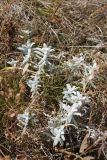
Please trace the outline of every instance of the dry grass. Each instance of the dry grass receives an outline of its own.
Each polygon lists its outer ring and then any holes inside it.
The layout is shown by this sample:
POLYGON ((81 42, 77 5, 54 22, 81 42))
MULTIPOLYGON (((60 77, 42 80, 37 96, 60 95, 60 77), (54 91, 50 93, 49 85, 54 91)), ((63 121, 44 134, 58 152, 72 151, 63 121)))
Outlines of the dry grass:
MULTIPOLYGON (((26 41, 28 37, 21 38, 22 32, 20 31, 28 29, 32 31, 30 36, 37 46, 41 46, 44 42, 56 48, 56 55, 59 53, 64 52, 66 59, 70 58, 74 55, 78 54, 82 52, 86 55, 88 61, 96 59, 100 68, 98 76, 94 81, 96 89, 90 87, 85 91, 91 97, 92 101, 91 108, 89 112, 89 118, 88 125, 101 129, 103 131, 107 130, 107 85, 106 81, 107 77, 107 59, 106 55, 107 49, 107 4, 106 0, 81 0, 76 1, 72 0, 65 1, 67 0, 23 0, 19 1, 13 0, 2 0, 0 7, 0 78, 0 152, 2 156, 9 155, 15 160, 16 156, 18 160, 35 159, 33 160, 46 159, 44 160, 64 159, 69 160, 70 158, 74 159, 76 153, 78 152, 78 148, 70 149, 65 146, 64 150, 59 149, 55 151, 52 147, 52 140, 47 135, 47 119, 43 113, 44 111, 49 114, 53 110, 58 111, 58 100, 62 97, 61 93, 66 83, 69 72, 67 71, 61 71, 57 70, 56 74, 53 74, 49 77, 42 77, 42 82, 43 90, 40 97, 37 99, 35 104, 32 109, 39 122, 36 126, 32 119, 30 123, 27 134, 23 137, 21 136, 21 132, 17 125, 17 114, 24 111, 25 107, 29 105, 30 97, 29 89, 24 82, 26 77, 22 77, 20 69, 8 68, 6 62, 12 57, 21 61, 21 56, 16 48, 18 46, 26 41), (99 45, 99 47, 95 46, 99 45), (42 148, 40 148, 42 144, 42 148)), ((98 155, 96 149, 95 152, 93 147, 89 152, 75 159, 82 159, 83 156, 89 155, 93 156, 97 159, 98 155)), ((81 139, 83 139, 86 133, 84 133, 81 139)))

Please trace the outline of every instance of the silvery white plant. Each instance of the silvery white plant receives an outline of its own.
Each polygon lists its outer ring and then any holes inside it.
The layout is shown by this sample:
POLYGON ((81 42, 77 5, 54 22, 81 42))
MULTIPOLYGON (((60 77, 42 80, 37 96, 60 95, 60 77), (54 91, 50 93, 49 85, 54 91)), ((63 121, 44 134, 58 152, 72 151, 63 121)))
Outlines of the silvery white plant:
POLYGON ((32 42, 30 41, 32 40, 28 39, 26 44, 22 44, 22 46, 17 48, 19 49, 18 50, 22 51, 24 56, 23 55, 24 59, 22 63, 24 65, 29 62, 32 52, 32 50, 33 52, 35 48, 33 48, 33 45, 36 43, 32 42))
POLYGON ((54 147, 58 145, 59 143, 62 147, 63 145, 64 140, 65 142, 64 131, 65 133, 64 129, 65 127, 66 126, 62 125, 61 120, 62 115, 58 115, 57 117, 51 117, 49 121, 48 122, 48 126, 52 134, 52 138, 54 142, 53 141, 53 145, 54 147), (59 116, 61 117, 58 117, 59 116))
POLYGON ((84 73, 83 78, 81 83, 83 84, 83 89, 85 92, 85 89, 88 83, 93 84, 91 85, 95 87, 92 81, 94 78, 99 69, 99 68, 95 60, 94 60, 92 65, 86 65, 85 63, 84 68, 84 73))
POLYGON ((18 114, 17 118, 19 122, 18 126, 19 125, 23 130, 22 133, 23 135, 26 131, 30 117, 29 113, 29 109, 27 108, 24 112, 23 114, 18 114))
POLYGON ((59 114, 55 117, 51 118, 49 122, 48 121, 48 125, 52 134, 54 138, 52 139, 54 139, 53 146, 55 146, 60 143, 60 145, 63 145, 63 142, 61 141, 65 141, 64 132, 65 134, 65 126, 70 125, 70 124, 76 127, 77 129, 77 124, 75 118, 74 120, 74 116, 81 116, 80 109, 82 106, 84 102, 89 102, 89 98, 83 95, 79 92, 75 86, 71 87, 71 86, 72 85, 68 84, 67 83, 66 88, 63 92, 64 96, 63 95, 63 100, 64 101, 60 102, 60 107, 59 114))
POLYGON ((69 61, 65 62, 65 66, 71 70, 72 72, 73 70, 75 75, 77 71, 78 72, 79 71, 82 66, 83 68, 85 56, 83 54, 79 54, 81 55, 77 57, 75 56, 74 58, 74 55, 72 60, 67 60, 69 61))
POLYGON ((28 36, 33 32, 30 30, 21 30, 22 32, 23 33, 27 35, 28 36))
POLYGON ((12 58, 11 61, 6 62, 12 66, 12 67, 16 67, 18 61, 17 61, 12 58))
POLYGON ((67 123, 71 123, 72 120, 74 120, 74 117, 73 119, 74 115, 82 116, 81 115, 81 113, 79 113, 79 110, 83 103, 89 102, 89 98, 88 97, 83 95, 79 92, 75 86, 71 87, 71 86, 72 85, 68 84, 67 83, 66 88, 63 92, 64 96, 63 97, 63 103, 61 103, 61 108, 65 111, 67 115, 66 117, 66 121, 67 123))
POLYGON ((63 111, 65 115, 63 118, 63 122, 64 120, 66 124, 70 124, 71 122, 75 124, 73 125, 76 125, 74 118, 75 115, 80 116, 81 116, 81 113, 79 113, 79 110, 82 104, 81 102, 77 102, 79 103, 74 103, 72 106, 64 104, 65 103, 61 103, 60 108, 61 106, 61 109, 65 110, 63 111))
MULTIPOLYGON (((38 47, 33 47, 34 43, 29 39, 26 44, 24 44, 20 47, 17 48, 24 53, 23 54, 24 59, 22 63, 22 66, 24 66, 23 71, 23 73, 25 73, 29 66, 28 64, 30 63, 30 60, 32 56, 36 58, 38 61, 38 63, 34 61, 32 65, 33 65, 34 69, 36 67, 37 70, 33 76, 31 74, 31 79, 27 80, 27 84, 31 89, 32 97, 34 96, 38 89, 38 87, 40 87, 39 83, 40 81, 40 77, 42 73, 44 70, 45 65, 48 65, 46 64, 50 65, 51 68, 51 64, 48 59, 51 53, 52 52, 55 50, 51 49, 51 46, 48 46, 44 43, 42 48, 38 47)), ((27 34, 29 33, 27 30, 27 34)))
POLYGON ((95 60, 94 60, 92 65, 85 65, 84 68, 84 77, 86 77, 87 81, 91 81, 94 77, 95 76, 95 72, 98 71, 98 66, 95 60))
POLYGON ((78 75, 82 76, 82 81, 81 83, 83 84, 83 88, 84 92, 87 85, 89 82, 91 83, 93 87, 95 87, 93 83, 92 84, 92 80, 95 76, 96 72, 98 72, 98 66, 95 60, 93 60, 93 64, 91 65, 85 63, 85 56, 82 54, 81 53, 79 57, 73 57, 73 59, 71 60, 67 60, 69 61, 65 62, 65 66, 70 69, 71 73, 74 75, 78 75), (82 71, 83 75, 81 73, 82 71))
POLYGON ((34 51, 36 55, 36 57, 40 60, 38 64, 39 69, 41 69, 41 70, 45 67, 43 66, 47 64, 51 64, 48 60, 48 59, 51 53, 52 52, 55 50, 50 47, 52 46, 47 46, 44 42, 43 47, 44 48, 36 48, 36 50, 34 51))
POLYGON ((63 103, 64 101, 67 102, 71 104, 85 101, 87 98, 88 97, 84 96, 77 90, 78 88, 74 86, 72 88, 70 84, 68 84, 67 83, 66 88, 63 92, 63 96, 64 94, 63 99, 63 103))
POLYGON ((62 121, 61 121, 63 117, 62 113, 59 114, 55 117, 53 117, 49 118, 48 125, 49 128, 52 135, 53 143, 53 147, 57 146, 59 143, 62 147, 63 145, 64 140, 65 142, 64 132, 65 134, 64 128, 65 128, 63 124, 62 126, 62 121))
POLYGON ((54 51, 49 45, 49 47, 45 44, 44 43, 43 48, 36 48, 34 52, 35 52, 36 57, 40 60, 37 65, 38 71, 36 72, 34 77, 33 80, 28 80, 27 84, 28 84, 31 89, 32 94, 32 98, 36 93, 39 86, 40 87, 39 83, 40 81, 40 77, 42 73, 44 70, 44 66, 48 64, 50 64, 50 61, 49 63, 48 58, 51 52, 54 51))
POLYGON ((64 125, 61 126, 53 129, 52 134, 53 132, 53 139, 54 141, 53 146, 56 146, 59 142, 62 147, 63 145, 65 140, 64 133, 64 125))
POLYGON ((38 94, 38 88, 42 85, 38 84, 40 83, 40 74, 39 76, 38 72, 34 75, 36 76, 32 76, 32 79, 27 80, 27 84, 30 88, 30 90, 32 94, 31 98, 32 96, 32 99, 37 92, 38 94))
MULTIPOLYGON (((65 126, 70 125, 70 124, 78 128, 77 123, 75 119, 75 116, 82 116, 80 110, 82 107, 84 103, 88 103, 89 101, 89 97, 85 96, 81 93, 79 92, 77 87, 73 86, 72 88, 70 84, 67 84, 66 87, 63 92, 63 100, 64 101, 60 102, 60 109, 58 115, 56 116, 57 118, 54 117, 50 119, 48 126, 49 126, 51 132, 54 137, 53 140, 54 140, 53 145, 54 146, 59 145, 57 144, 63 145, 63 142, 61 141, 65 141, 65 136, 64 138, 65 130, 65 126), (61 135, 63 135, 63 138, 61 138, 61 135), (61 134, 62 133, 64 134, 61 134)), ((86 79, 85 84, 93 79, 95 75, 95 72, 98 71, 98 67, 96 61, 93 61, 93 65, 86 65, 84 61, 84 56, 79 56, 81 57, 73 57, 73 60, 71 61, 67 61, 66 65, 68 66, 70 70, 74 72, 74 76, 76 71, 77 73, 81 68, 84 75, 83 74, 83 79, 86 79)))
POLYGON ((22 64, 24 65, 29 62, 30 59, 32 55, 38 59, 39 60, 38 64, 34 64, 40 68, 38 69, 43 68, 44 65, 49 64, 51 63, 48 61, 48 57, 50 56, 51 52, 52 52, 55 50, 50 47, 52 46, 48 46, 44 43, 42 48, 38 47, 34 47, 32 46, 36 43, 32 42, 30 41, 32 40, 28 39, 26 44, 22 44, 22 46, 17 48, 19 49, 19 50, 23 52, 24 59, 22 64))

